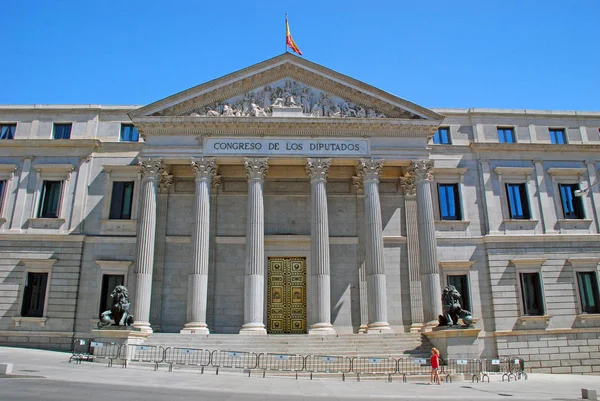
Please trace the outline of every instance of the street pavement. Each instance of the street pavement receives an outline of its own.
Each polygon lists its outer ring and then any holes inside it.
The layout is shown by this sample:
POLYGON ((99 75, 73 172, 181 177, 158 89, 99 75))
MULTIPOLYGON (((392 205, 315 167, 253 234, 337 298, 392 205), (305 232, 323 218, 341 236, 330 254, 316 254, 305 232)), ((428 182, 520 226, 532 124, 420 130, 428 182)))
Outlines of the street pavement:
POLYGON ((146 401, 163 400, 209 400, 226 401, 241 400, 260 401, 265 400, 306 401, 329 400, 411 400, 418 399, 455 400, 491 400, 495 399, 564 401, 581 399, 581 388, 594 389, 600 394, 600 376, 570 375, 529 374, 529 379, 502 383, 500 376, 492 376, 490 383, 473 383, 469 380, 430 386, 425 382, 402 383, 398 375, 391 384, 381 380, 367 380, 363 378, 359 383, 354 376, 347 376, 345 382, 337 375, 310 380, 307 375, 303 375, 297 380, 293 377, 275 377, 271 374, 264 378, 257 371, 249 377, 245 373, 221 370, 217 376, 211 368, 201 375, 198 369, 167 371, 167 366, 161 366, 159 371, 153 371, 152 365, 134 365, 124 369, 118 365, 108 368, 106 364, 85 362, 81 364, 68 364, 69 354, 49 351, 17 348, 0 347, 0 363, 13 363, 12 375, 0 377, 0 401, 22 401, 26 400, 61 401, 80 400, 99 401, 142 400, 146 401))

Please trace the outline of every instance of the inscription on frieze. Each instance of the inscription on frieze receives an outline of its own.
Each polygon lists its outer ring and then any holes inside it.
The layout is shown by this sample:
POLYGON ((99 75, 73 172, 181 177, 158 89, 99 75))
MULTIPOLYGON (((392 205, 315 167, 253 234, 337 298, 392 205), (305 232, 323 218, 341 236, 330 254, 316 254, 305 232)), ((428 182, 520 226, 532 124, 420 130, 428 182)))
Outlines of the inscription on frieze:
POLYGON ((204 154, 209 155, 251 155, 260 156, 267 155, 310 156, 347 157, 368 156, 370 152, 369 140, 365 139, 356 140, 302 139, 264 139, 216 138, 205 138, 204 149, 204 154))

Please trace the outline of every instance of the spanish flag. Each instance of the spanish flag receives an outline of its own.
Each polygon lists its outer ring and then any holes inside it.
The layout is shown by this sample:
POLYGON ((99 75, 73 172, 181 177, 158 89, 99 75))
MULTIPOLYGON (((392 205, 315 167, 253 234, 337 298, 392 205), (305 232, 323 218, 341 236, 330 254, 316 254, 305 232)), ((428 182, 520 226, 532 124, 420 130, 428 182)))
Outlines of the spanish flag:
POLYGON ((289 27, 287 13, 286 15, 286 43, 287 47, 291 48, 293 51, 299 55, 302 55, 302 53, 295 43, 291 35, 289 27))

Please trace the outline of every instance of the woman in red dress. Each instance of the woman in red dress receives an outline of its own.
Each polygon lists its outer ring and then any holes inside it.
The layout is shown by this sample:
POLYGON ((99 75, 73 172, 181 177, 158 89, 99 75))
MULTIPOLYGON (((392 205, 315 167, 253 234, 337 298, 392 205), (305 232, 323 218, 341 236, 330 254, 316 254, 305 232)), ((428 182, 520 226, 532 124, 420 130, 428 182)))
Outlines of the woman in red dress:
POLYGON ((441 382, 439 372, 440 356, 439 358, 440 353, 438 349, 434 347, 431 351, 431 357, 430 359, 431 365, 430 384, 437 383, 435 384, 441 385, 441 382))

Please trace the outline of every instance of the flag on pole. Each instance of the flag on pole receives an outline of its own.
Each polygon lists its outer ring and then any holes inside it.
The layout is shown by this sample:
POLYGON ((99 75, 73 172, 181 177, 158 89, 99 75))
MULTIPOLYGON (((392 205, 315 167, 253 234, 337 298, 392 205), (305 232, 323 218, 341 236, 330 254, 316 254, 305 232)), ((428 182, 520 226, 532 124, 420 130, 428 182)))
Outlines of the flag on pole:
POLYGON ((291 35, 288 22, 287 13, 286 16, 286 43, 287 47, 291 48, 293 51, 299 55, 302 55, 302 53, 299 48, 298 48, 291 35))

